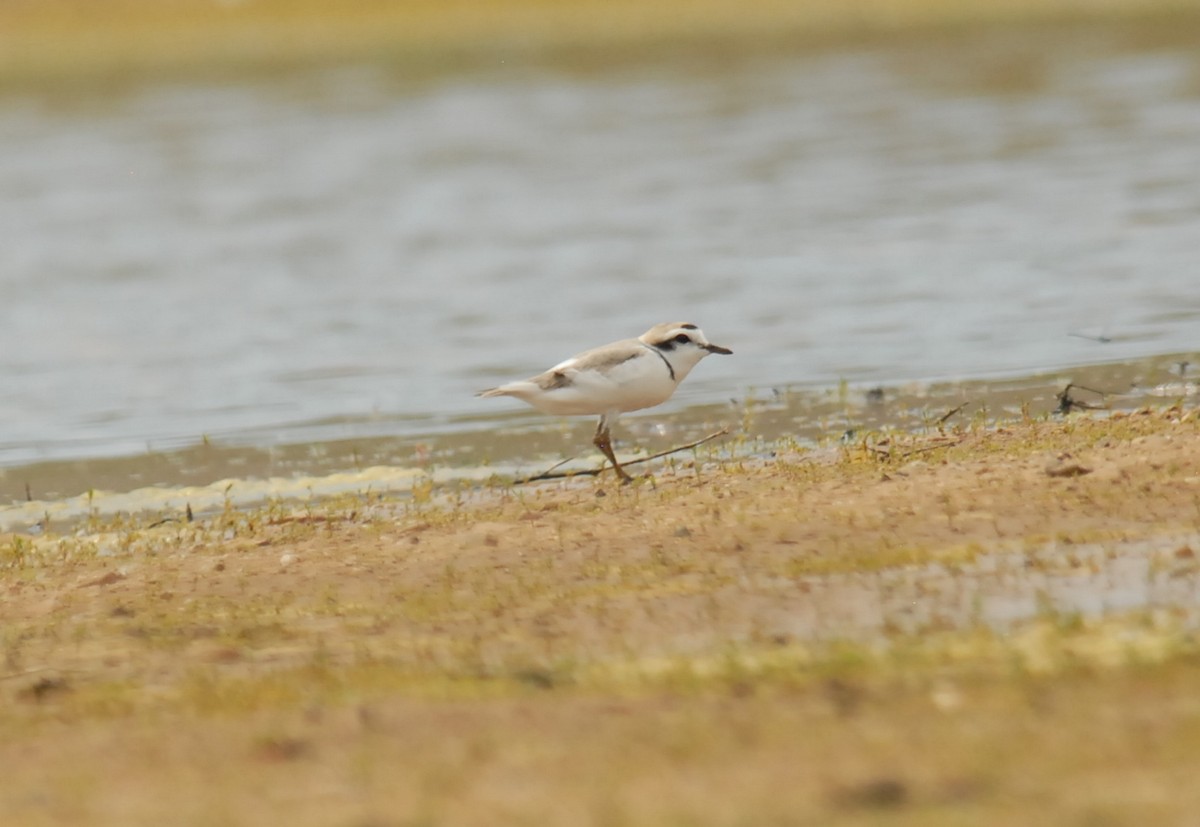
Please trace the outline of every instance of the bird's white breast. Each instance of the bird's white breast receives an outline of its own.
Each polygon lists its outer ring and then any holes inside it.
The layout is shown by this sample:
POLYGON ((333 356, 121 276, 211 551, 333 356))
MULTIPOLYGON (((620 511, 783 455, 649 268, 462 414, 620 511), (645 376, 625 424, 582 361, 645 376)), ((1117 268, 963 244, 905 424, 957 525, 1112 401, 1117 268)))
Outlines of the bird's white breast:
POLYGON ((599 413, 607 411, 628 412, 658 405, 667 400, 675 391, 677 384, 672 378, 668 364, 655 353, 648 349, 643 353, 603 370, 580 370, 573 375, 573 384, 580 396, 594 400, 596 405, 593 411, 599 413))
POLYGON ((615 363, 586 358, 587 354, 564 361, 540 377, 503 386, 504 392, 522 399, 539 410, 552 415, 575 415, 617 413, 638 410, 660 404, 671 396, 676 387, 666 363, 647 348, 644 353, 637 353, 622 361, 615 363), (544 388, 539 386, 537 380, 553 374, 562 374, 544 388))

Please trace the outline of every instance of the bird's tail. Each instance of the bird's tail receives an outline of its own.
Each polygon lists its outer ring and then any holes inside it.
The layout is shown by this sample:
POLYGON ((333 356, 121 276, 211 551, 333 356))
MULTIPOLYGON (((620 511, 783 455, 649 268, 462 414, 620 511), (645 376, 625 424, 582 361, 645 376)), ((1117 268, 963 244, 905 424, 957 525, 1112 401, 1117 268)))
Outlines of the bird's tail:
POLYGON ((502 388, 498 387, 494 387, 477 392, 474 396, 484 398, 508 395, 508 392, 502 388))

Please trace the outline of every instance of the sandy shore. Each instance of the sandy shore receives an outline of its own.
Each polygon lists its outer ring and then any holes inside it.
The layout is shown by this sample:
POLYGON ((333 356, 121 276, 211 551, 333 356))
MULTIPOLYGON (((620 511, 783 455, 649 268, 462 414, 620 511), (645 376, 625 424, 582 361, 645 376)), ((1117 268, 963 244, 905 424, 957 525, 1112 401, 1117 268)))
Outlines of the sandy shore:
POLYGON ((760 51, 796 41, 813 43, 908 30, 1000 23, 1186 16, 1191 21, 1200 11, 1198 0, 978 0, 969 4, 947 0, 807 0, 803 2, 700 0, 643 3, 632 0, 510 0, 451 0, 447 2, 352 0, 336 4, 282 0, 21 0, 0 4, 0 78, 8 85, 52 79, 103 80, 195 73, 235 76, 249 71, 312 64, 381 59, 405 64, 415 70, 441 71, 547 59, 572 61, 660 55, 670 49, 700 49, 713 56, 726 46, 760 51))
POLYGON ((59 537, 0 536, 0 623, 4 644, 0 809, 23 824, 730 824, 872 824, 883 810, 898 824, 1183 823, 1200 803, 1197 774, 1200 582, 1200 415, 1173 409, 881 438, 806 453, 781 445, 774 459, 690 458, 625 488, 607 478, 513 488, 419 489, 411 501, 351 496, 298 511, 283 506, 151 527, 124 518, 59 537))

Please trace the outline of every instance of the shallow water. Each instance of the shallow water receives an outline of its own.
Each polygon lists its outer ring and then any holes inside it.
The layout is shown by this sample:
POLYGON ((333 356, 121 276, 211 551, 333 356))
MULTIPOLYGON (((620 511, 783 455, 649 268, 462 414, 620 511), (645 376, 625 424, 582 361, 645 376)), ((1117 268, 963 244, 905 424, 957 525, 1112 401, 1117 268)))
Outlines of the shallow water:
POLYGON ((543 441, 563 442, 561 423, 528 416, 515 402, 473 399, 477 388, 536 372, 576 351, 673 319, 692 319, 736 356, 703 362, 663 413, 697 408, 706 423, 726 400, 769 399, 771 388, 829 393, 844 379, 857 388, 933 380, 1021 379, 1086 363, 1145 364, 1144 386, 1170 381, 1172 365, 1197 349, 1200 188, 1200 37, 1193 26, 1119 25, 965 32, 764 55, 683 56, 611 66, 494 67, 493 71, 415 81, 399 66, 374 65, 256 77, 237 84, 144 83, 97 95, 30 90, 0 98, 0 226, 6 227, 0 329, 0 464, 8 502, 51 465, 57 494, 68 495, 98 485, 73 463, 94 457, 149 459, 113 470, 112 489, 201 477, 202 456, 239 447, 288 453, 290 473, 311 473, 349 441, 399 437, 437 447, 470 432, 467 463, 506 448, 478 444, 492 424, 540 427, 543 441))

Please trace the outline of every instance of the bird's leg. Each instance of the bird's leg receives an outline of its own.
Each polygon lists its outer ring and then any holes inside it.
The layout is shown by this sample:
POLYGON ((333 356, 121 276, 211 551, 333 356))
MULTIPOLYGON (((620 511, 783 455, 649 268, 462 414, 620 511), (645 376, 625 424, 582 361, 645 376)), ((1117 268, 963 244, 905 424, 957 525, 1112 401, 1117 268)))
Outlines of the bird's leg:
POLYGON ((596 447, 605 455, 612 464, 614 470, 624 483, 631 482, 633 478, 627 474, 617 461, 612 448, 607 417, 601 416, 593 442, 596 447))

